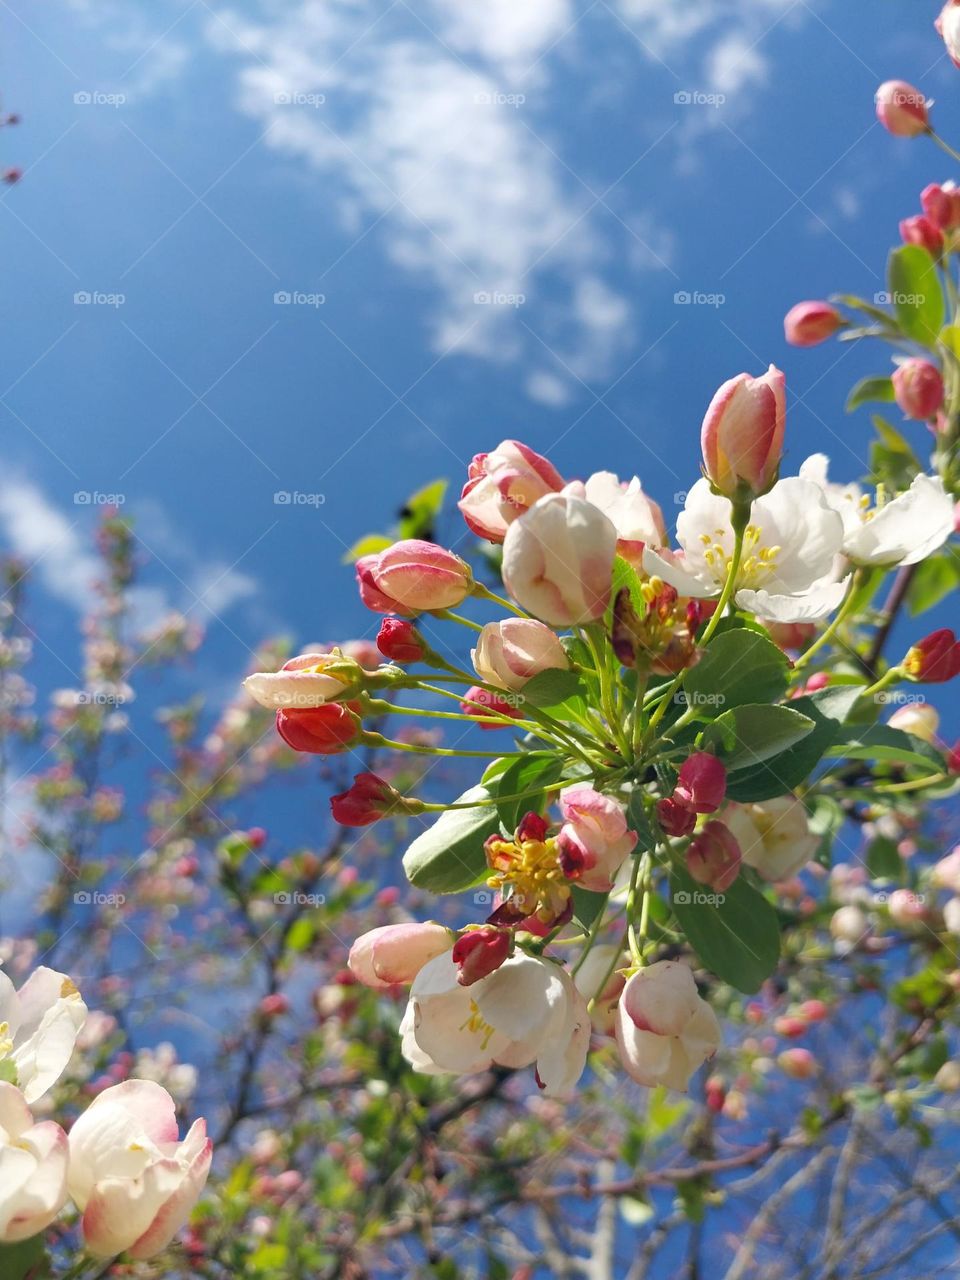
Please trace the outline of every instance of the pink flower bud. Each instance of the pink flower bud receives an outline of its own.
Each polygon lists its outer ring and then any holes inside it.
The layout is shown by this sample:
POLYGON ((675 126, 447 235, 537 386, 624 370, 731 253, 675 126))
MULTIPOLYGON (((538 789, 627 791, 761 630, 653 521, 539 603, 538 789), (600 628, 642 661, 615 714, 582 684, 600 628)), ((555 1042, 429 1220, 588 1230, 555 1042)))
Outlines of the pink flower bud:
POLYGON ((787 342, 798 347, 812 347, 824 341, 846 323, 838 310, 825 301, 805 301, 797 304, 786 314, 784 321, 785 338, 787 342))
POLYGON ((951 629, 943 628, 931 633, 911 648, 903 661, 903 669, 913 681, 928 683, 941 683, 949 681, 960 673, 960 643, 951 629))
POLYGON ((656 808, 656 815, 658 822, 666 835, 673 837, 683 837, 689 835, 694 831, 696 824, 696 812, 683 802, 672 797, 666 797, 657 801, 656 808))
POLYGON ((785 651, 799 651, 814 638, 817 628, 815 623, 781 623, 768 621, 764 623, 772 641, 785 651))
POLYGON ((3 171, 2 178, 5 183, 12 185, 20 181, 23 175, 22 169, 18 167, 10 167, 3 171))
POLYGON ((348 790, 331 798, 331 809, 334 820, 343 826, 358 827, 369 825, 385 817, 395 817, 422 811, 422 804, 416 800, 408 800, 383 779, 371 772, 364 772, 357 775, 348 790))
POLYGON ((923 421, 933 418, 944 403, 944 384, 939 368, 930 361, 919 358, 910 358, 899 364, 892 376, 894 391, 897 404, 907 418, 923 421))
POLYGON ((513 719, 522 719, 524 714, 522 700, 513 695, 509 699, 501 697, 479 686, 472 686, 467 692, 460 705, 463 713, 480 718, 486 717, 490 719, 481 719, 480 728, 486 730, 508 727, 508 721, 494 718, 502 715, 513 719))
POLYGON ((736 839, 722 822, 710 821, 691 841, 686 853, 686 866, 691 877, 696 881, 722 893, 737 879, 740 870, 741 852, 736 839))
POLYGON ((829 1008, 825 1002, 819 999, 810 999, 801 1003, 799 1010, 800 1015, 809 1023, 815 1023, 823 1021, 827 1016, 829 1012, 829 1008))
POLYGON ((948 53, 955 66, 960 67, 960 6, 956 0, 948 0, 934 24, 936 29, 943 39, 948 53))
POLYGON ((817 1069, 816 1061, 810 1050, 800 1047, 793 1047, 782 1051, 778 1056, 777 1063, 785 1075, 792 1079, 809 1079, 815 1074, 817 1069))
POLYGON ((289 1008, 289 1002, 286 996, 281 993, 274 993, 263 997, 259 1003, 258 1009, 261 1016, 267 1019, 273 1019, 287 1012, 289 1008))
POLYGON ((617 532, 612 522, 590 503, 573 495, 551 494, 539 500, 525 515, 510 526, 504 542, 503 579, 511 595, 531 613, 552 626, 580 625, 603 616, 610 599, 612 569, 617 545, 617 532))
POLYGON ((934 258, 938 258, 943 251, 944 243, 943 233, 937 225, 924 215, 915 215, 900 222, 899 227, 900 235, 905 245, 918 245, 926 249, 934 258))
POLYGON ((430 651, 427 643, 415 626, 409 620, 392 617, 383 618, 376 640, 378 651, 391 661, 402 664, 423 661, 430 651))
POLYGON ((809 1025, 805 1019, 794 1015, 786 1015, 775 1018, 774 1029, 778 1035, 791 1039, 798 1038, 806 1033, 809 1025))
POLYGON ((914 137, 929 130, 928 106, 925 95, 905 81, 893 80, 882 83, 875 95, 877 120, 894 136, 914 137))
POLYGON ((375 989, 384 989, 394 985, 410 983, 426 963, 451 949, 454 940, 451 930, 432 922, 411 922, 376 928, 360 936, 351 947, 348 962, 349 970, 362 984, 375 989))
POLYGON ((896 889, 890 894, 887 905, 891 920, 896 924, 902 927, 908 927, 925 922, 930 914, 924 896, 907 889, 896 889))
POLYGON ((572 871, 565 872, 583 887, 592 891, 603 892, 611 888, 617 871, 636 845, 637 833, 628 829, 623 807, 615 800, 598 792, 587 784, 576 784, 565 789, 560 793, 559 804, 564 823, 558 836, 558 848, 561 858, 572 871))
POLYGON ((686 805, 698 814, 707 814, 715 812, 723 802, 726 790, 726 768, 716 757, 706 752, 695 752, 681 766, 673 798, 686 805))
POLYGON ((427 541, 411 539, 398 542, 378 554, 361 557, 355 565, 362 602, 376 612, 400 614, 406 616, 451 608, 461 603, 473 587, 472 573, 468 565, 452 552, 427 541))
POLYGON ((921 205, 925 216, 944 231, 952 229, 960 224, 960 192, 954 183, 948 182, 943 184, 931 183, 921 192, 921 205))
POLYGON ((513 618, 497 623, 488 623, 479 634, 476 647, 472 652, 473 664, 478 674, 486 682, 507 690, 519 690, 532 677, 547 669, 568 669, 569 661, 557 635, 543 623, 530 619, 513 618))
POLYGON ((458 983, 462 986, 468 986, 489 975, 501 966, 510 953, 512 938, 510 931, 490 925, 486 925, 465 931, 456 941, 450 955, 458 970, 458 983))
POLYGON ((293 750, 304 753, 326 755, 338 754, 357 742, 362 732, 359 702, 331 703, 312 708, 278 710, 276 714, 276 728, 281 737, 293 750))
POLYGON ((468 526, 478 536, 494 543, 502 543, 510 524, 526 511, 540 498, 563 487, 563 479, 548 461, 517 440, 505 440, 492 453, 476 455, 470 464, 467 481, 458 504, 468 526))
POLYGON ((701 440, 705 474, 715 490, 731 499, 748 501, 769 491, 776 481, 782 456, 785 419, 785 376, 772 365, 766 374, 756 379, 744 373, 724 383, 713 398, 703 422, 701 440))
POLYGON ((649 1087, 661 1084, 685 1092, 689 1079, 704 1061, 714 1055, 721 1042, 721 1032, 716 1016, 710 1006, 700 998, 690 969, 676 961, 660 961, 637 972, 629 978, 620 999, 617 1013, 616 1036, 621 1059, 627 1073, 640 1084, 649 1087))

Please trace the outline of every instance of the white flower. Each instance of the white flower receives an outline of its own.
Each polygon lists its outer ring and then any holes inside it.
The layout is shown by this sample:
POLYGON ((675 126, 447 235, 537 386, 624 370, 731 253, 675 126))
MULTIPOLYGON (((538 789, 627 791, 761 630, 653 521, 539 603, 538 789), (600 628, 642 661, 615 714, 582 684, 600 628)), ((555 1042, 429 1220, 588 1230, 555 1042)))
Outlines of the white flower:
POLYGON ((101 1092, 74 1124, 69 1135, 70 1157, 68 1180, 70 1194, 81 1211, 85 1247, 94 1257, 110 1257, 126 1251, 134 1259, 149 1258, 166 1247, 189 1216, 205 1185, 213 1153, 203 1120, 197 1120, 181 1143, 173 1099, 160 1085, 150 1081, 130 1080, 101 1092))
POLYGON ((67 1200, 68 1137, 59 1125, 51 1121, 36 1123, 23 1095, 12 1083, 0 1082, 0 1243, 9 1244, 25 1240, 37 1234, 52 1222, 67 1200))
POLYGON ((662 545, 667 535, 661 509, 657 503, 643 492, 639 479, 635 476, 628 482, 622 482, 614 472, 605 471, 592 474, 585 482, 571 482, 562 491, 584 498, 604 513, 616 528, 620 553, 630 559, 640 552, 640 544, 662 545))
POLYGON ((9 977, 0 970, 0 1073, 6 1061, 11 1064, 16 1073, 16 1083, 30 1105, 41 1098, 61 1076, 71 1057, 78 1035, 86 1020, 87 1009, 70 977, 45 967, 39 967, 19 990, 15 990, 9 977))
POLYGON ((458 969, 447 952, 428 962, 415 977, 401 1028, 403 1054, 415 1070, 430 1073, 468 1074, 484 1070, 494 1064, 518 1069, 535 1062, 538 1082, 550 1096, 569 1095, 584 1069, 590 1034, 590 1021, 586 1002, 565 970, 549 962, 520 953, 505 961, 496 971, 465 988, 458 983, 458 969))
POLYGON ((335 700, 348 691, 350 662, 340 654, 309 653, 290 660, 278 672, 255 672, 243 681, 244 689, 261 705, 267 709, 314 708, 335 700), (332 665, 336 673, 329 673, 324 669, 332 665))
POLYGON ((801 465, 800 476, 818 485, 830 506, 840 514, 844 524, 843 553, 857 565, 872 566, 914 565, 942 546, 954 530, 954 504, 938 476, 918 475, 904 493, 888 500, 880 486, 877 490, 875 504, 854 484, 844 486, 830 482, 827 477, 827 458, 823 455, 813 455, 801 465))
MULTIPOLYGON (((735 604, 776 622, 807 621, 823 617, 838 605, 844 593, 843 584, 836 581, 836 565, 843 538, 843 521, 827 502, 820 487, 806 480, 794 477, 779 481, 768 493, 754 501, 744 541, 743 555, 735 583, 735 604)), ((707 598, 719 595, 725 583, 734 548, 734 534, 730 518, 732 508, 727 498, 711 493, 707 480, 699 480, 690 491, 676 528, 683 556, 646 548, 643 557, 643 569, 669 583, 684 597, 707 598)))
POLYGON ((892 727, 912 735, 931 744, 936 744, 940 718, 937 710, 931 703, 909 703, 898 708, 888 719, 887 723, 892 727))
POLYGON ((810 832, 806 810, 800 801, 789 795, 762 802, 743 805, 729 804, 720 815, 740 846, 743 862, 755 869, 763 879, 773 882, 787 879, 803 868, 814 855, 819 844, 819 838, 810 832))
POLYGON ((721 1043, 721 1031, 714 1011, 699 995, 692 973, 684 964, 674 961, 660 961, 634 974, 627 982, 619 1002, 616 1024, 616 1036, 622 1062, 629 1075, 639 1083, 650 1087, 661 1085, 685 1092, 690 1078, 706 1059, 713 1056, 721 1043))

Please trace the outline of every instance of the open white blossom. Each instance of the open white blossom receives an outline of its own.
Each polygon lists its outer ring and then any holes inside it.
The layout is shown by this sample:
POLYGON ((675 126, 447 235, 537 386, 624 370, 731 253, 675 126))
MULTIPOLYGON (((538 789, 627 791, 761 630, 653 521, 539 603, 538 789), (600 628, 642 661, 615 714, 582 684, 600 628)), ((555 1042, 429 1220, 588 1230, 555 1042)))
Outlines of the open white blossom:
MULTIPOLYGON (((796 476, 779 481, 768 493, 754 501, 745 536, 743 553, 735 584, 735 604, 769 620, 781 622, 812 621, 826 616, 840 604, 846 588, 837 578, 837 563, 844 536, 843 522, 818 485, 796 476)), ((645 549, 643 569, 669 583, 683 596, 708 599, 719 595, 726 580, 734 549, 730 501, 711 492, 708 481, 699 480, 689 492, 677 525, 677 538, 683 554, 645 549)))
POLYGON ((0 1072, 9 1066, 16 1075, 13 1081, 23 1093, 27 1103, 32 1104, 42 1097, 61 1076, 71 1058, 78 1035, 86 1019, 87 1009, 71 979, 63 974, 45 967, 39 967, 17 992, 7 974, 0 971, 0 1072))

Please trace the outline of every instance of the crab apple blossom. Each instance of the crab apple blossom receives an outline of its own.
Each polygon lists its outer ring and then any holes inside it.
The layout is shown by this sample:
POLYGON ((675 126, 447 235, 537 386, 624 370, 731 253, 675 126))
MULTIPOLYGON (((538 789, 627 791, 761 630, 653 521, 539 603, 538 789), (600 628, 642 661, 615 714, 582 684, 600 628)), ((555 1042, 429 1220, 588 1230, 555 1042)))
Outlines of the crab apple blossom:
POLYGON ((581 625, 602 617, 610 598, 612 568, 616 552, 617 532, 612 522, 587 500, 565 494, 551 494, 537 501, 529 511, 510 526, 504 541, 502 575, 509 592, 524 609, 551 626, 581 625))
POLYGON ((592 948, 586 955, 574 976, 575 985, 591 1005, 590 1012, 594 1031, 599 1034, 610 1036, 614 1033, 617 1005, 626 980, 620 970, 629 966, 629 956, 618 946, 611 944, 600 944, 592 948))
POLYGON ((787 342, 796 347, 811 347, 822 343, 846 323, 836 308, 824 301, 804 301, 794 305, 784 318, 785 337, 787 342))
POLYGON ((431 651, 428 645, 418 630, 409 620, 393 617, 383 618, 377 637, 376 643, 379 653, 393 662, 404 664, 426 660, 431 651))
POLYGON ((687 965, 674 961, 660 961, 635 973, 627 981, 619 1001, 616 1024, 616 1037, 622 1064, 629 1075, 640 1084, 650 1087, 659 1085, 685 1092, 691 1077, 704 1061, 713 1057, 721 1043, 720 1027, 714 1011, 699 995, 693 975, 687 965))
POLYGON ((939 712, 932 704, 925 702, 913 702, 900 707, 888 718, 887 723, 892 727, 912 735, 934 746, 938 740, 937 736, 940 720, 939 712))
POLYGON ((617 871, 637 844, 637 832, 628 829, 625 811, 617 801, 598 792, 588 784, 577 784, 561 790, 559 798, 559 806, 564 821, 557 838, 561 861, 567 875, 585 889, 604 893, 612 887, 617 871))
POLYGON ((719 821, 711 821, 691 840, 686 853, 686 868, 695 881, 723 894, 739 876, 741 861, 741 850, 736 840, 726 825, 719 821))
POLYGON ((67 1197, 68 1142, 64 1130, 52 1120, 36 1122, 21 1091, 10 1083, 0 1080, 0 1244, 13 1244, 33 1237, 49 1225, 61 1210, 67 1197))
POLYGON ((475 455, 469 467, 468 479, 463 489, 458 506, 469 528, 479 537, 495 543, 503 543, 509 525, 547 493, 560 492, 565 482, 549 461, 519 441, 506 439, 491 453, 475 455))
POLYGON ((509 697, 502 697, 480 686, 470 686, 460 704, 463 712, 480 720, 479 728, 487 730, 509 727, 509 719, 522 719, 524 715, 522 700, 513 695, 509 697))
POLYGON ((529 679, 543 671, 551 669, 569 669, 569 661, 557 634, 544 624, 532 619, 514 618, 486 624, 479 633, 476 646, 471 653, 474 668, 481 679, 500 688, 515 691, 522 689, 529 679))
POLYGON ((426 540, 410 539, 395 543, 378 554, 365 556, 357 560, 355 568, 362 602, 375 612, 414 616, 421 613, 445 610, 459 605, 473 589, 472 573, 466 562, 452 552, 426 540))
POLYGON ((656 804, 655 809, 657 820, 666 835, 677 838, 689 835, 695 830, 697 819, 696 811, 681 800, 672 796, 659 799, 656 804))
POLYGON ((43 966, 35 970, 19 990, 15 989, 9 977, 0 970, 0 1071, 11 1070, 15 1076, 13 1081, 22 1092, 28 1104, 33 1105, 55 1084, 67 1066, 87 1016, 87 1008, 70 977, 43 966))
POLYGON ((784 796, 766 801, 743 805, 730 803, 723 811, 722 819, 739 845, 744 863, 754 868, 763 879, 773 882, 785 880, 797 873, 812 859, 819 845, 819 838, 810 831, 807 813, 802 803, 793 796, 784 796))
POLYGON ((951 629, 942 628, 931 633, 911 647, 903 662, 903 669, 912 681, 927 683, 945 683, 960 674, 960 643, 951 629))
POLYGON ((619 554, 632 563, 639 562, 645 544, 662 545, 667 535, 661 508, 643 490, 638 478, 634 477, 628 482, 622 482, 614 472, 596 472, 584 482, 574 482, 566 486, 562 492, 586 499, 605 514, 617 530, 617 547, 619 554))
POLYGON ((125 1252, 134 1260, 150 1258, 164 1249, 186 1222, 205 1185, 212 1160, 212 1142, 207 1138, 205 1121, 198 1119, 181 1142, 174 1101, 167 1091, 152 1081, 128 1080, 99 1094, 73 1125, 69 1135, 70 1162, 68 1176, 69 1194, 81 1211, 85 1247, 93 1257, 106 1258, 125 1252))
POLYGON ((429 962, 415 977, 401 1028, 403 1054, 414 1069, 434 1073, 472 1074, 496 1065, 518 1069, 535 1063, 537 1082, 549 1096, 567 1097, 583 1073, 589 1042, 591 1024, 586 1002, 565 969, 551 962, 520 953, 507 960, 492 973, 465 987, 459 982, 459 971, 451 955, 442 955, 429 962))
POLYGON ((955 66, 960 67, 960 6, 956 0, 948 0, 934 24, 937 31, 942 37, 948 54, 955 66))
POLYGON ((458 968, 458 980, 462 986, 469 986, 492 973, 502 965, 509 956, 512 944, 511 931, 492 925, 484 925, 477 928, 466 930, 455 942, 451 955, 458 968))
POLYGON ((614 600, 611 645, 620 663, 626 667, 651 670, 654 674, 674 674, 690 665, 696 658, 695 635, 714 603, 681 599, 675 588, 654 576, 639 581, 637 594, 642 604, 634 598, 628 589, 621 589, 614 600))
POLYGON ((331 809, 334 820, 344 826, 360 827, 372 824, 385 817, 395 817, 423 812, 422 802, 405 797, 382 778, 370 771, 357 774, 348 790, 331 797, 331 809))
MULTIPOLYGON (((845 585, 835 580, 835 565, 843 540, 843 523, 818 486, 805 479, 791 477, 779 481, 766 495, 753 501, 744 534, 743 552, 734 580, 735 604, 773 622, 809 622, 825 616, 839 605, 845 593, 845 585)), ((709 482, 703 478, 690 489, 676 528, 682 554, 645 549, 644 569, 671 584, 680 594, 696 598, 718 596, 724 587, 735 551, 735 536, 728 499, 711 492, 709 482)))
POLYGON ((348 968, 363 985, 376 989, 386 989, 399 984, 410 984, 427 962, 450 950, 454 942, 454 934, 444 926, 430 922, 411 922, 378 927, 360 936, 352 945, 348 959, 348 968))
POLYGON ((907 418, 923 421, 934 417, 944 402, 944 383, 939 368, 931 362, 920 358, 911 358, 902 362, 893 373, 892 380, 897 404, 907 418))
POLYGON ((713 490, 733 501, 744 503, 767 493, 777 480, 782 455, 785 424, 785 381, 783 373, 771 365, 767 373, 755 378, 743 373, 729 380, 718 389, 706 413, 701 430, 701 444, 705 474, 713 490))
POLYGON ((916 564, 941 547, 954 531, 954 504, 940 477, 923 474, 916 476, 907 490, 890 499, 882 486, 878 486, 874 506, 857 484, 843 485, 829 481, 827 459, 823 454, 810 456, 800 467, 801 478, 817 485, 829 506, 841 517, 844 526, 842 552, 853 563, 866 567, 887 567, 916 564))
POLYGON ((930 130, 928 104, 924 94, 909 83, 901 80, 889 80, 880 85, 875 97, 877 119, 893 136, 914 137, 930 130))
POLYGON ((940 888, 949 890, 952 894, 960 894, 960 845, 957 845, 953 850, 935 863, 931 873, 931 883, 940 888))
POLYGON ((944 928, 953 935, 960 936, 960 897, 955 896, 948 900, 943 907, 943 918, 944 928))
POLYGON ((359 702, 331 703, 306 709, 284 708, 276 712, 276 730, 286 744, 297 752, 325 755, 338 754, 358 742, 362 732, 361 707, 359 702))
POLYGON ((910 927, 924 924, 929 919, 930 911, 924 896, 907 889, 899 888, 891 892, 887 901, 887 907, 891 920, 900 927, 910 927))
POLYGON ((929 252, 933 258, 938 258, 944 249, 944 235, 940 227, 925 215, 914 215, 900 221, 899 226, 900 235, 904 244, 920 246, 929 252))
POLYGON ((568 918, 571 910, 570 875, 564 864, 559 838, 549 834, 549 825, 541 815, 531 812, 524 816, 510 840, 494 834, 485 841, 484 848, 490 873, 486 882, 488 887, 507 895, 491 919, 495 924, 526 923, 527 917, 549 927, 568 918))
POLYGON ((869 920, 863 909, 855 904, 846 904, 833 913, 830 922, 830 933, 838 942, 854 947, 862 939, 869 929, 869 920))
POLYGON ((278 672, 256 672, 243 681, 244 689, 262 706, 272 710, 292 708, 314 708, 357 693, 363 686, 364 672, 359 663, 336 650, 330 653, 308 653, 289 660, 278 672))

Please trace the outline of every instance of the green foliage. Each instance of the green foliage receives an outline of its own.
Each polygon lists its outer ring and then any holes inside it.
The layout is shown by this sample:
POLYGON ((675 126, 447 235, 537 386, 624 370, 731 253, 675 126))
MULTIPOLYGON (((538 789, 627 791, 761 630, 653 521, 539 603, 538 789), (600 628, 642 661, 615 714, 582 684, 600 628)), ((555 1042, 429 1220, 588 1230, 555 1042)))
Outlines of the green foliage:
POLYGON ((403 856, 403 867, 409 881, 418 888, 439 894, 460 892, 483 881, 487 866, 483 842, 499 830, 499 816, 493 804, 495 793, 483 785, 471 788, 458 797, 456 804, 472 804, 478 807, 449 810, 441 814, 430 827, 414 840, 403 856))
POLYGON ((730 773, 735 773, 776 757, 800 741, 814 730, 815 724, 812 718, 790 707, 780 705, 746 704, 724 712, 703 731, 700 741, 703 749, 711 751, 721 759, 730 773))
POLYGON ((743 874, 722 894, 715 893, 694 881, 682 866, 673 867, 670 881, 673 910, 687 938, 705 967, 741 992, 754 994, 776 968, 780 952, 780 929, 774 908, 743 874))
POLYGON ((699 719, 711 719, 716 708, 726 711, 746 704, 778 700, 787 689, 789 666, 785 653, 762 633, 743 628, 738 628, 716 635, 707 648, 701 659, 687 674, 684 685, 687 704, 699 719))
POLYGON ((901 329, 909 337, 927 347, 935 345, 944 322, 945 303, 934 260, 926 249, 918 245, 905 245, 892 251, 888 261, 888 284, 896 316, 901 329))

